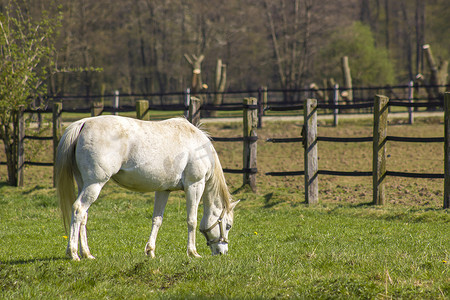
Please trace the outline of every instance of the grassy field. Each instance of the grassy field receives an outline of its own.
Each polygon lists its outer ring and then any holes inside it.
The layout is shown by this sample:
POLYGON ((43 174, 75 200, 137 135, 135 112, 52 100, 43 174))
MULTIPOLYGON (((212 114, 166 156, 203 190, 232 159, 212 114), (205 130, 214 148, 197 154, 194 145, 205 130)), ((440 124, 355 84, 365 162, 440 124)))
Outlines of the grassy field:
MULTIPOLYGON (((372 206, 371 178, 319 176, 320 204, 311 208, 304 204, 303 177, 269 177, 262 174, 271 171, 303 170, 303 151, 300 144, 273 144, 262 142, 268 137, 299 136, 301 125, 294 122, 267 123, 259 132, 257 194, 241 187, 242 175, 225 174, 235 199, 243 199, 236 210, 235 223, 230 234, 229 256, 212 257, 203 237, 198 233, 197 246, 202 259, 191 259, 186 256, 186 217, 183 192, 176 192, 171 196, 157 242, 156 259, 144 257, 144 247, 150 232, 153 196, 130 192, 108 183, 97 202, 91 207, 88 231, 91 252, 98 258, 93 261, 84 260, 78 263, 67 260, 64 255, 67 239, 59 214, 52 182, 51 167, 27 167, 25 188, 12 188, 5 185, 5 168, 0 169, 0 298, 130 298, 134 299, 145 298, 241 298, 374 299, 450 299, 450 214, 442 209, 443 180, 394 178, 387 178, 387 205, 383 207, 372 206)), ((388 142, 388 171, 443 173, 443 145, 434 143, 421 145, 388 142)), ((319 168, 344 171, 367 171, 371 169, 371 143, 341 144, 320 142, 319 147, 319 168)), ((443 136, 443 127, 441 118, 421 119, 412 126, 401 125, 402 121, 392 121, 388 130, 388 135, 419 136, 443 136)), ((322 121, 319 128, 319 136, 371 136, 372 126, 369 120, 343 121, 337 129, 322 121)), ((224 168, 242 168, 242 144, 221 142, 215 144, 224 168)), ((239 136, 242 130, 240 123, 205 124, 212 136, 239 136)), ((48 161, 49 145, 29 142, 27 146, 35 161, 48 161)))

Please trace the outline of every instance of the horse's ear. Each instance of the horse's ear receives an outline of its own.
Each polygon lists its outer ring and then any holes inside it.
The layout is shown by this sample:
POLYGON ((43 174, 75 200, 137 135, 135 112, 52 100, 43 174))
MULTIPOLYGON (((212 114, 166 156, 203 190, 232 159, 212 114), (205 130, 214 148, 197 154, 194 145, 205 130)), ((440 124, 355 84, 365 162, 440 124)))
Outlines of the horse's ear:
POLYGON ((241 201, 239 200, 236 201, 232 203, 231 204, 231 210, 234 210, 235 206, 241 201))

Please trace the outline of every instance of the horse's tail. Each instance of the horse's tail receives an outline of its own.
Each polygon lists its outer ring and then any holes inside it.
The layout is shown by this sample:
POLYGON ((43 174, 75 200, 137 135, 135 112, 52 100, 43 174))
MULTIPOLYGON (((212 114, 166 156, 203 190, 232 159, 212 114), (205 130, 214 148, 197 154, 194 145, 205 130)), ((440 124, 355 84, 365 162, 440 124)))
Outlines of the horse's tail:
POLYGON ((74 183, 74 173, 78 171, 75 160, 75 150, 79 135, 85 123, 84 119, 71 124, 65 131, 58 145, 57 150, 55 164, 55 181, 58 199, 59 199, 59 204, 66 232, 70 222, 72 206, 76 199, 74 183))

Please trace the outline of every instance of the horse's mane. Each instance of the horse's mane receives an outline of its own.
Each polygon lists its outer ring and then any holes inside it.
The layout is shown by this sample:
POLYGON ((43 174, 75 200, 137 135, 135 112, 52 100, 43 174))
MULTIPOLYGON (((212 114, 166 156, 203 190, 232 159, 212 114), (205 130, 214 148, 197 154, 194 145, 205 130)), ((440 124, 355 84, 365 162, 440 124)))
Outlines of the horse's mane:
POLYGON ((232 197, 231 195, 228 188, 220 161, 217 154, 214 150, 215 163, 214 161, 213 179, 212 177, 213 183, 213 189, 217 196, 221 199, 224 206, 228 213, 232 213, 231 204, 232 197))
MULTIPOLYGON (((209 177, 210 186, 209 188, 211 193, 216 197, 220 198, 227 212, 231 214, 233 210, 232 211, 231 205, 232 197, 227 185, 221 164, 217 154, 213 146, 211 145, 212 150, 214 158, 213 167, 213 171, 210 178, 209 177)), ((199 124, 194 125, 201 133, 211 141, 212 139, 210 134, 205 129, 202 123, 197 123, 199 124)))

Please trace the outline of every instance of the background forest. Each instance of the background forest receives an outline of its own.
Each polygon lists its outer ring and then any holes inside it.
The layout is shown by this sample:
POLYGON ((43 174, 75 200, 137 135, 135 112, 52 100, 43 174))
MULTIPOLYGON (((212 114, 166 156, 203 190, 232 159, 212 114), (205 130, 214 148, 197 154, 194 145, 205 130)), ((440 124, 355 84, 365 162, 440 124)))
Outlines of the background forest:
MULTIPOLYGON (((214 84, 217 60, 221 59, 227 66, 227 90, 255 89, 262 85, 272 88, 302 88, 313 82, 320 84, 326 79, 333 78, 338 82, 342 81, 340 58, 346 54, 349 58, 354 86, 405 83, 420 73, 426 72, 426 64, 422 52, 422 44, 430 44, 438 63, 450 58, 450 7, 447 0, 230 0, 59 0, 54 2, 46 0, 18 0, 18 4, 26 14, 38 19, 45 10, 56 15, 58 9, 64 14, 56 47, 58 51, 57 64, 59 72, 53 76, 48 84, 50 95, 90 95, 119 90, 123 93, 148 93, 181 91, 190 86, 192 70, 184 55, 205 55, 202 65, 202 80, 212 89, 214 84)), ((4 10, 9 0, 0 0, 0 11, 4 10)))

